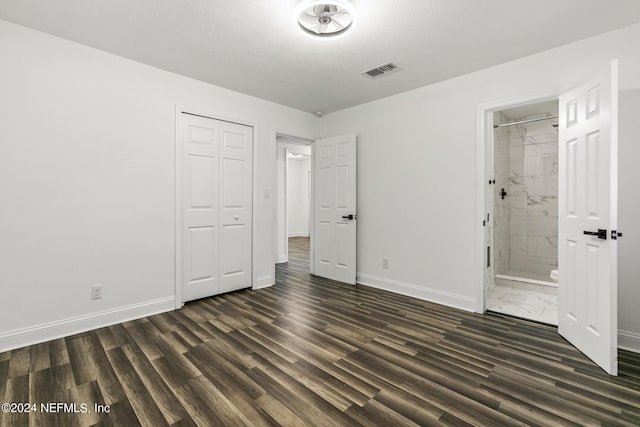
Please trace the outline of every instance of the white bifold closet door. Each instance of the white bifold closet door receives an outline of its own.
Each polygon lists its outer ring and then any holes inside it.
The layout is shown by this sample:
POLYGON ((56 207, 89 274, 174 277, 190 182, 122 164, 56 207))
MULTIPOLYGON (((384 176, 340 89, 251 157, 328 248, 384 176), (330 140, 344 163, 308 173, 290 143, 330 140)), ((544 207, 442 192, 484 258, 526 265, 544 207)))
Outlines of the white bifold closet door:
POLYGON ((181 238, 182 300, 187 301, 252 286, 252 160, 253 128, 246 126, 183 113, 181 135, 182 158, 181 163, 181 197, 182 217, 181 238))

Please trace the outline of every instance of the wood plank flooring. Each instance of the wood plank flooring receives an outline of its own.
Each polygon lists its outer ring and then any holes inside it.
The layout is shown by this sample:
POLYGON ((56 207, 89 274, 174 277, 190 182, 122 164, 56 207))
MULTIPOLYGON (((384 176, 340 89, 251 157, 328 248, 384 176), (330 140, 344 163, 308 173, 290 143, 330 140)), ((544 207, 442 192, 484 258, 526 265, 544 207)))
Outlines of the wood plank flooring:
POLYGON ((89 413, 58 412, 0 413, 1 426, 110 426, 216 426, 285 426, 538 425, 640 425, 640 355, 620 350, 620 377, 609 377, 559 336, 555 328, 513 319, 469 313, 362 286, 352 287, 308 275, 307 238, 291 239, 289 263, 277 266, 277 286, 257 291, 245 290, 192 302, 180 310, 149 317, 0 354, 0 402, 62 402, 88 405, 89 413), (95 413, 94 404, 109 405, 110 413, 95 413))

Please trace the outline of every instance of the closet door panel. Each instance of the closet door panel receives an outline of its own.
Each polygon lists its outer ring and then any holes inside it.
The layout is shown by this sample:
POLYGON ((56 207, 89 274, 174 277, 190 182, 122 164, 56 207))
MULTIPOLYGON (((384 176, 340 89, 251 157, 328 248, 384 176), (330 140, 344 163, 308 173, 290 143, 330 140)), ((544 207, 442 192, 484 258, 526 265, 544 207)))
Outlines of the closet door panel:
POLYGON ((220 212, 220 225, 221 229, 220 240, 221 266, 220 291, 225 292, 252 286, 252 178, 253 128, 228 122, 221 122, 220 133, 220 179, 221 183, 220 212))
POLYGON ((181 214, 182 218, 181 235, 182 247, 181 274, 183 302, 219 293, 219 273, 218 268, 219 248, 218 244, 219 204, 219 121, 183 113, 182 118, 181 203, 181 214))

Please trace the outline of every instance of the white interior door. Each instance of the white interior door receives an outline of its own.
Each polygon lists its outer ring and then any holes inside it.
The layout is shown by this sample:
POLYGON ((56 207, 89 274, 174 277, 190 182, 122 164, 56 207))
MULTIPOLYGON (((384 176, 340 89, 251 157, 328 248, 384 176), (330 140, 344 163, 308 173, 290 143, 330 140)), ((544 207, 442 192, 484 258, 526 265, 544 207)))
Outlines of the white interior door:
POLYGON ((182 282, 183 302, 219 293, 218 266, 218 231, 219 213, 218 207, 219 169, 219 121, 188 114, 182 114, 182 191, 182 282))
POLYGON ((612 60, 611 65, 600 70, 598 75, 561 95, 559 106, 560 169, 559 174, 559 333, 610 374, 617 375, 617 241, 612 238, 612 231, 617 229, 617 63, 612 60))
POLYGON ((220 244, 221 274, 220 293, 250 287, 252 282, 252 178, 253 128, 229 122, 221 122, 220 129, 221 186, 220 205, 220 244))
POLYGON ((314 143, 314 163, 313 172, 314 194, 312 254, 313 260, 313 274, 346 283, 355 285, 356 279, 356 135, 350 134, 341 136, 319 140, 314 143))

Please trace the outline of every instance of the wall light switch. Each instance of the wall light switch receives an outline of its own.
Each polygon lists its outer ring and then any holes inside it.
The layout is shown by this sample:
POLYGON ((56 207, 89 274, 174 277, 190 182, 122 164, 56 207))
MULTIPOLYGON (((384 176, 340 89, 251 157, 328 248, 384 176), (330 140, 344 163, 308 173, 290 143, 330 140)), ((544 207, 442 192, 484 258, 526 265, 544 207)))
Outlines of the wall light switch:
POLYGON ((91 299, 93 300, 102 299, 102 285, 93 285, 91 288, 91 299))

